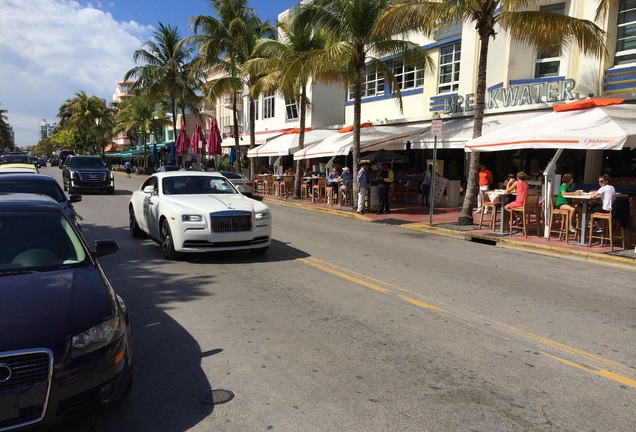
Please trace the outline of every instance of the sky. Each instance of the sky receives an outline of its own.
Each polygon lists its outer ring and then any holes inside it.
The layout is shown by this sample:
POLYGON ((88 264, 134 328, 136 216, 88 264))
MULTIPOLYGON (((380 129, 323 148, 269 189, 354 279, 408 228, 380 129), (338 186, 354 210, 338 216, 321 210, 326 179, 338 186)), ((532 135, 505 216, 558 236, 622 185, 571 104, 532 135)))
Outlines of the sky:
MULTIPOLYGON (((39 127, 45 119, 48 123, 58 122, 56 115, 60 106, 80 91, 111 101, 117 85, 127 71, 134 67, 133 54, 144 41, 152 40, 152 34, 159 22, 177 27, 183 37, 191 34, 188 24, 189 18, 196 15, 214 15, 209 0, 110 0, 96 1, 74 0, 0 0, 0 109, 6 110, 7 122, 13 127, 16 147, 34 146, 39 141, 39 127)), ((250 0, 250 5, 262 20, 269 19, 273 25, 279 13, 295 5, 299 0, 250 0)))

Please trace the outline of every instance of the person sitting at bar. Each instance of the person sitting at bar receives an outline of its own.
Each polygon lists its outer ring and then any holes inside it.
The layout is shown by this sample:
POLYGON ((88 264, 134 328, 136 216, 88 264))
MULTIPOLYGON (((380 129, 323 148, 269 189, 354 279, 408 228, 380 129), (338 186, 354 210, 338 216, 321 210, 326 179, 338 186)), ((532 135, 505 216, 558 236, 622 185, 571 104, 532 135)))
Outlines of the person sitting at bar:
MULTIPOLYGON (((616 196, 615 188, 609 184, 610 176, 606 174, 599 177, 598 182, 600 186, 598 190, 589 192, 592 199, 599 197, 602 199, 601 203, 595 204, 590 209, 591 213, 597 212, 604 213, 609 213, 612 209, 616 196)), ((601 228, 598 224, 594 228, 595 232, 600 232, 601 228)))
POLYGON ((347 187, 351 188, 351 184, 348 185, 347 182, 353 180, 353 177, 348 167, 342 167, 342 172, 340 175, 339 179, 341 183, 339 190, 340 190, 341 200, 342 204, 347 201, 345 200, 347 191, 347 187))
POLYGON ((327 178, 327 183, 328 181, 327 187, 332 187, 337 190, 339 174, 337 167, 333 167, 327 178))
POLYGON ((573 204, 572 198, 564 197, 564 193, 569 194, 573 193, 580 194, 582 191, 573 191, 571 186, 573 182, 573 176, 569 172, 562 175, 562 181, 555 204, 555 208, 568 211, 570 215, 569 216, 570 224, 569 231, 572 233, 576 233, 575 224, 575 215, 577 215, 580 209, 579 206, 573 204))
POLYGON ((516 200, 505 205, 504 209, 507 211, 513 208, 519 208, 524 206, 525 197, 527 196, 529 187, 527 181, 528 177, 524 171, 519 171, 516 176, 517 180, 509 183, 506 189, 506 193, 516 192, 516 200))
POLYGON ((507 177, 504 181, 503 183, 503 187, 505 190, 510 183, 515 181, 515 174, 511 172, 510 172, 507 177))

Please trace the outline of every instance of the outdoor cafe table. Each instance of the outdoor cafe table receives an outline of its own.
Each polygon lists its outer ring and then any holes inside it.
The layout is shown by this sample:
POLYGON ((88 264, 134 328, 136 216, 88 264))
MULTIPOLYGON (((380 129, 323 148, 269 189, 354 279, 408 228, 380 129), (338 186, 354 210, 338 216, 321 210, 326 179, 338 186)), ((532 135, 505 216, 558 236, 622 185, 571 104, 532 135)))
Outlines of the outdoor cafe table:
MULTIPOLYGON (((582 207, 580 228, 581 228, 580 242, 570 242, 570 244, 588 246, 587 236, 588 232, 588 208, 590 201, 600 199, 597 197, 592 197, 590 192, 584 192, 580 194, 572 193, 563 193, 563 198, 568 198, 581 200, 581 207, 582 207)), ((616 199, 621 198, 625 196, 624 194, 616 194, 616 199)))
MULTIPOLYGON (((512 201, 516 194, 517 193, 506 193, 506 190, 502 189, 491 190, 485 191, 485 194, 489 196, 490 201, 494 201, 498 197, 501 203, 500 208, 500 229, 498 233, 500 235, 505 235, 509 234, 509 231, 506 231, 505 227, 509 224, 506 223, 506 212, 504 208, 506 204, 512 201)), ((491 217, 495 217, 494 213, 491 217)))

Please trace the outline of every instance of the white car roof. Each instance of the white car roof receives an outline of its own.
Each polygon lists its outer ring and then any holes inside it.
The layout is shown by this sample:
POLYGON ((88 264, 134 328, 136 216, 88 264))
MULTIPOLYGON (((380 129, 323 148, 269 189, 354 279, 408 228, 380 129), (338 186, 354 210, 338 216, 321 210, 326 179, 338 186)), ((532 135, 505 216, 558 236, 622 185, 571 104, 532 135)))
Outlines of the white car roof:
POLYGON ((196 171, 193 170, 189 171, 176 171, 156 172, 151 175, 160 178, 178 177, 197 176, 217 177, 226 178, 221 174, 217 172, 196 171))

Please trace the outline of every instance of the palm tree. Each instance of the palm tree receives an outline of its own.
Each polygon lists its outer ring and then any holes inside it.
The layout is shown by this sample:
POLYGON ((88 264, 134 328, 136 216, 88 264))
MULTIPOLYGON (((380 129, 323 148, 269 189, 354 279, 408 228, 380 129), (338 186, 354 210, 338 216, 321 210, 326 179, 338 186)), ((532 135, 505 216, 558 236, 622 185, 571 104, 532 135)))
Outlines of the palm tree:
POLYGON ((136 80, 133 88, 140 88, 145 95, 160 95, 166 102, 171 111, 173 130, 176 138, 177 129, 176 125, 178 104, 180 100, 185 104, 188 86, 187 80, 188 74, 187 66, 193 50, 186 44, 181 43, 182 39, 179 34, 177 27, 166 26, 159 22, 159 27, 154 33, 154 40, 144 42, 141 49, 135 51, 133 57, 134 63, 143 62, 144 64, 133 68, 125 74, 124 81, 132 78, 136 80))
POLYGON ((79 91, 74 98, 67 99, 58 111, 57 116, 60 120, 58 127, 62 129, 68 129, 74 131, 79 140, 78 145, 81 152, 91 152, 97 155, 97 142, 103 134, 99 126, 102 120, 105 120, 104 127, 109 122, 110 110, 106 105, 104 100, 93 95, 89 97, 84 91, 79 91))
MULTIPOLYGON (((402 110, 402 104, 399 86, 391 70, 381 58, 388 55, 403 56, 426 71, 433 70, 433 61, 425 50, 415 43, 395 38, 394 30, 374 31, 376 21, 395 0, 312 0, 300 6, 297 18, 310 23, 325 32, 330 39, 327 46, 325 60, 328 64, 342 66, 339 76, 331 76, 332 81, 343 82, 348 87, 353 86, 354 113, 353 126, 353 172, 357 173, 360 154, 360 132, 363 83, 365 72, 370 67, 378 70, 396 93, 396 101, 402 110)), ((354 173, 354 189, 357 188, 357 180, 354 173)))
POLYGON ((13 146, 11 130, 9 123, 7 123, 8 118, 6 114, 8 110, 0 109, 0 147, 5 148, 12 148, 13 146))
POLYGON ((122 131, 129 136, 131 140, 136 139, 138 143, 143 141, 144 151, 147 151, 147 141, 146 137, 153 131, 155 127, 164 126, 171 122, 167 119, 163 110, 157 110, 158 102, 154 97, 139 94, 123 101, 119 104, 116 116, 116 121, 113 129, 116 131, 122 131))
MULTIPOLYGON (((242 67, 251 57, 258 38, 274 36, 274 30, 268 22, 261 22, 253 9, 249 7, 247 0, 212 0, 211 4, 219 18, 202 15, 193 17, 192 23, 195 34, 187 39, 199 47, 199 54, 196 60, 198 68, 219 77, 207 82, 203 87, 205 98, 213 105, 219 97, 230 96, 233 114, 233 132, 237 157, 236 162, 237 169, 240 168, 239 130, 238 126, 239 122, 237 109, 238 99, 246 87, 251 87, 253 77, 247 76, 242 73, 242 67)), ((254 123, 254 98, 256 94, 252 92, 249 94, 250 110, 250 147, 255 146, 254 123)))
MULTIPOLYGON (((535 47, 539 50, 556 49, 574 44, 585 54, 599 56, 605 52, 605 32, 592 22, 557 13, 527 10, 528 6, 541 3, 539 1, 521 0, 489 0, 467 1, 445 0, 438 1, 400 0, 388 8, 376 24, 375 31, 381 34, 390 30, 419 30, 428 35, 442 22, 461 22, 470 23, 476 30, 480 41, 474 121, 473 138, 481 136, 485 106, 487 59, 490 39, 495 37, 497 25, 506 30, 512 40, 535 47)), ((472 210, 477 190, 477 178, 480 156, 478 152, 471 152, 467 189, 458 224, 463 225, 473 224, 472 210)), ((616 0, 601 0, 607 2, 616 0)))
MULTIPOLYGON (((281 40, 263 39, 259 41, 254 53, 258 57, 254 58, 247 63, 244 70, 252 76, 260 76, 253 86, 259 93, 276 89, 282 91, 286 100, 294 100, 298 102, 300 107, 299 126, 299 150, 304 148, 307 108, 310 103, 307 94, 308 86, 313 85, 317 79, 324 73, 328 73, 331 65, 324 61, 324 49, 326 45, 325 32, 320 29, 315 30, 312 26, 290 17, 287 21, 279 23, 279 31, 282 36, 281 40)), ((301 165, 295 161, 295 171, 294 198, 299 198, 302 175, 301 165)), ((340 72, 337 67, 332 73, 340 72)))

